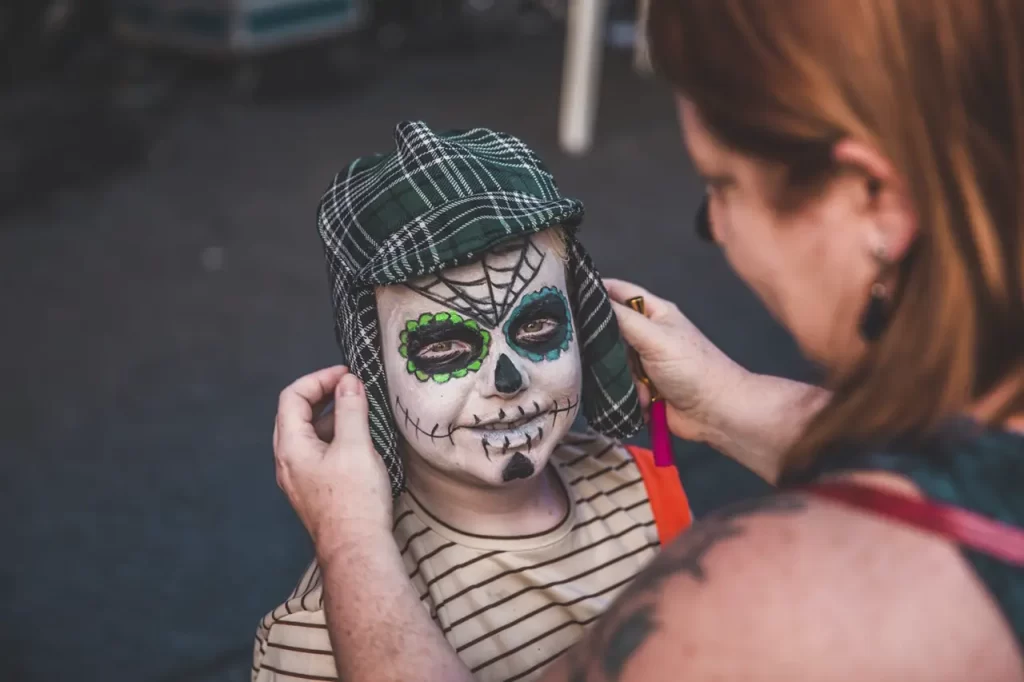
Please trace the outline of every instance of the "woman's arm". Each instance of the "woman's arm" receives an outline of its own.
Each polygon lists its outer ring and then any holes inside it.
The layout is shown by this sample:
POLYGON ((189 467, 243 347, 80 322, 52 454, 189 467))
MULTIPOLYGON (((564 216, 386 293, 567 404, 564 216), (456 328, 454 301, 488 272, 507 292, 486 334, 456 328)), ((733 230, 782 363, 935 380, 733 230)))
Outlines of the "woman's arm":
POLYGON ((473 676, 448 643, 421 603, 418 595, 409 579, 398 549, 390 535, 377 534, 354 538, 339 547, 332 556, 320 559, 323 581, 325 615, 340 680, 348 682, 402 682, 413 680, 456 682, 472 682, 473 676))
POLYGON ((772 484, 776 483, 781 473, 784 454, 799 437, 812 418, 828 403, 832 393, 818 387, 782 378, 745 372, 737 381, 737 387, 732 391, 718 393, 713 400, 721 401, 709 409, 704 440, 717 450, 743 464, 772 484))

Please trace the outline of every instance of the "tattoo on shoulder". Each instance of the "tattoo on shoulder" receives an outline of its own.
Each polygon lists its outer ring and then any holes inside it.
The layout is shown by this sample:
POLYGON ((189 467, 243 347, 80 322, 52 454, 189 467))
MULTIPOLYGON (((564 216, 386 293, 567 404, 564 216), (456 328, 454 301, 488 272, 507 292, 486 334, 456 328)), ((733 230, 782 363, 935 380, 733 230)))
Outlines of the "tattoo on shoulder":
POLYGON ((708 579, 703 562, 710 550, 722 541, 743 535, 745 530, 740 521, 747 517, 759 515, 795 514, 804 510, 806 503, 802 497, 791 495, 772 495, 748 500, 724 509, 695 524, 675 542, 664 549, 648 568, 639 574, 627 593, 635 595, 639 592, 661 589, 665 581, 680 574, 685 574, 701 583, 708 579))
POLYGON ((611 680, 618 680, 626 664, 634 652, 642 645, 644 641, 655 629, 656 625, 655 620, 654 606, 650 604, 645 604, 628 615, 610 635, 601 656, 601 666, 606 677, 611 680))
POLYGON ((667 581, 680 576, 688 577, 700 583, 708 581, 709 577, 704 562, 709 552, 719 543, 743 535, 746 530, 742 522, 745 518, 763 515, 794 515, 803 512, 808 504, 803 496, 790 494, 776 494, 744 501, 721 510, 701 520, 665 549, 637 577, 599 621, 585 642, 571 650, 568 658, 570 682, 618 682, 630 660, 658 630, 658 608, 662 589, 667 581))

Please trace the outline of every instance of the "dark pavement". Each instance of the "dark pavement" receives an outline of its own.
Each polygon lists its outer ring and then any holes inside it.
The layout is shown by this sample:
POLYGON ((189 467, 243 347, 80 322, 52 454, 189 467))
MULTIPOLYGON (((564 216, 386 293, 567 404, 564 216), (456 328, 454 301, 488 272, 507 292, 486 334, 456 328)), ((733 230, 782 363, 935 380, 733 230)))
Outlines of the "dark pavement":
MULTIPOLYGON (((256 620, 286 596, 311 556, 307 539, 274 482, 270 436, 278 391, 298 375, 336 361, 324 265, 315 229, 315 207, 332 174, 356 155, 389 149, 396 121, 419 118, 438 128, 484 125, 513 132, 530 142, 549 163, 564 192, 582 198, 588 209, 584 238, 603 274, 636 281, 673 300, 716 342, 748 368, 796 376, 805 371, 790 341, 730 271, 718 251, 694 239, 691 220, 700 194, 681 147, 669 95, 661 85, 632 73, 625 53, 608 53, 596 150, 581 160, 560 155, 555 138, 562 47, 555 42, 539 41, 470 56, 436 56, 389 65, 374 74, 374 83, 312 99, 283 99, 248 105, 227 96, 198 96, 178 109, 149 156, 148 166, 91 189, 65 192, 33 211, 0 224, 0 309, 3 313, 3 473, 0 477, 4 544, 0 573, 0 680, 173 682, 245 679, 256 620)), ((759 489, 757 480, 703 447, 679 447, 684 476, 698 512, 759 489)))

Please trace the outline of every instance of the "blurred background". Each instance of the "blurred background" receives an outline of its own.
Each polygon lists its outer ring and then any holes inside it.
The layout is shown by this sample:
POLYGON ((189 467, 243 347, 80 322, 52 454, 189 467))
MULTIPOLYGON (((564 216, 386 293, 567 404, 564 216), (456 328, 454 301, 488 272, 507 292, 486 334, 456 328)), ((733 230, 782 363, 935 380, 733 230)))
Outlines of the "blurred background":
MULTIPOLYGON (((695 239, 691 224, 701 191, 681 146, 669 91, 646 71, 634 24, 643 4, 603 0, 160 0, 6 0, 0 7, 0 298, 3 356, 0 592, 0 680, 175 682, 247 680, 256 620, 286 597, 312 555, 307 539, 274 481, 270 436, 278 391, 298 375, 337 361, 323 259, 315 229, 315 206, 334 173, 354 157, 393 148, 392 127, 402 119, 422 119, 436 129, 485 126, 522 136, 547 161, 565 193, 585 201, 584 240, 604 274, 634 280, 675 301, 711 339, 751 370, 808 378, 791 341, 729 270, 718 250, 695 239)), ((677 442, 680 468, 697 514, 764 489, 760 480, 705 447, 677 442)))

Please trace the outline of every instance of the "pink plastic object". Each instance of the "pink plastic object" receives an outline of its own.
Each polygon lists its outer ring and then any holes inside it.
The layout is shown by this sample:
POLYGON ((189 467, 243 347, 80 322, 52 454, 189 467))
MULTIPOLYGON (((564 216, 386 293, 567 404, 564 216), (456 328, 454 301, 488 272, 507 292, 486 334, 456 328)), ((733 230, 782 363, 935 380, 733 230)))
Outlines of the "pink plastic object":
POLYGON ((649 432, 655 464, 659 467, 665 467, 674 465, 671 441, 671 436, 667 422, 666 406, 663 400, 656 400, 651 403, 649 417, 649 432))
MULTIPOLYGON (((640 379, 650 389, 651 399, 649 417, 649 432, 654 460, 657 467, 666 467, 673 466, 674 462, 671 444, 671 437, 667 422, 666 406, 659 396, 654 386, 643 370, 639 356, 634 352, 634 367, 640 379)), ((627 300, 627 304, 634 310, 642 315, 646 314, 645 302, 641 295, 627 300)))

